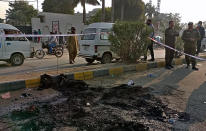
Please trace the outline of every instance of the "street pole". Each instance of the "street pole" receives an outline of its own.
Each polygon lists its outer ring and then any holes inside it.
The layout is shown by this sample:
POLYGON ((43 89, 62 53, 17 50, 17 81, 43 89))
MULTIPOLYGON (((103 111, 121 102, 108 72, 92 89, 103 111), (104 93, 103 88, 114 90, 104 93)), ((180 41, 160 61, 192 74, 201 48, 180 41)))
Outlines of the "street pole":
POLYGON ((38 0, 37 1, 37 10, 39 13, 38 1, 38 0))
POLYGON ((112 1, 112 10, 111 21, 114 22, 115 9, 115 3, 114 5, 115 1, 113 0, 112 1))
POLYGON ((105 0, 102 0, 102 22, 105 22, 105 0))

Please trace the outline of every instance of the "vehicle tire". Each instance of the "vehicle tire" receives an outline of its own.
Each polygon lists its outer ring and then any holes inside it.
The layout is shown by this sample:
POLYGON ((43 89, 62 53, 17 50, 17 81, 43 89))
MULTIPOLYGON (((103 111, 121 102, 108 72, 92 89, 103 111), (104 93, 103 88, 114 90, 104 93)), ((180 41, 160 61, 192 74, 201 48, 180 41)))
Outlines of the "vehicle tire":
POLYGON ((63 50, 61 49, 56 49, 55 52, 55 56, 59 58, 63 56, 63 50))
POLYGON ((41 59, 45 56, 45 52, 41 49, 37 50, 36 49, 35 56, 36 58, 41 59))
POLYGON ((102 65, 103 64, 111 63, 112 59, 112 55, 109 53, 105 53, 102 58, 101 61, 102 65))
POLYGON ((95 60, 94 59, 86 58, 85 59, 88 64, 92 64, 95 60))
POLYGON ((18 53, 15 53, 17 54, 13 54, 10 59, 10 62, 12 66, 19 66, 23 64, 24 62, 24 56, 22 54, 18 53))

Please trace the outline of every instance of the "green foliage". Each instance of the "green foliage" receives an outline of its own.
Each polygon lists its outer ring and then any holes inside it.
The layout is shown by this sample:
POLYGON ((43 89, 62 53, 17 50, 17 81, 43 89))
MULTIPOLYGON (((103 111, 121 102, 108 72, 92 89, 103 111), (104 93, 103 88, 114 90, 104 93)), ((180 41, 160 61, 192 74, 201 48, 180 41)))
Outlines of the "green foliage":
POLYGON ((72 0, 75 2, 73 2, 76 6, 78 3, 82 3, 81 4, 83 7, 85 3, 93 5, 100 5, 99 1, 97 0, 72 0))
POLYGON ((116 22, 113 27, 113 30, 114 34, 111 34, 109 38, 110 41, 112 45, 110 49, 118 55, 119 55, 123 62, 135 62, 143 55, 144 55, 147 45, 148 42, 149 44, 149 39, 147 38, 151 32, 152 31, 148 28, 147 27, 144 22, 116 22))
POLYGON ((10 3, 9 4, 10 8, 6 11, 7 23, 14 25, 22 25, 31 24, 31 19, 32 17, 36 17, 37 15, 37 10, 34 9, 33 6, 29 5, 28 2, 22 1, 16 1, 18 2, 10 3))
POLYGON ((114 16, 115 20, 131 21, 144 20, 145 16, 145 6, 143 1, 141 0, 115 0, 114 3, 114 16))
POLYGON ((158 15, 158 11, 157 13, 155 6, 150 3, 147 3, 145 6, 145 16, 149 17, 150 18, 154 17, 152 16, 157 16, 158 15))
MULTIPOLYGON (((88 25, 89 24, 97 22, 101 22, 102 20, 101 21, 102 13, 102 9, 99 9, 93 17, 92 15, 88 21, 88 25)), ((111 20, 111 8, 105 8, 105 22, 110 22, 111 20)))
POLYGON ((154 16, 152 20, 153 20, 153 23, 156 30, 157 33, 158 31, 158 35, 163 36, 164 36, 165 31, 169 26, 169 21, 173 20, 175 24, 175 30, 180 31, 182 28, 182 26, 180 22, 181 20, 180 14, 176 13, 175 14, 169 13, 170 14, 165 13, 161 13, 157 16, 154 16), (158 26, 159 24, 159 28, 158 26))
POLYGON ((45 0, 42 4, 42 8, 44 12, 60 13, 69 14, 74 14, 74 10, 75 6, 72 0, 45 0))

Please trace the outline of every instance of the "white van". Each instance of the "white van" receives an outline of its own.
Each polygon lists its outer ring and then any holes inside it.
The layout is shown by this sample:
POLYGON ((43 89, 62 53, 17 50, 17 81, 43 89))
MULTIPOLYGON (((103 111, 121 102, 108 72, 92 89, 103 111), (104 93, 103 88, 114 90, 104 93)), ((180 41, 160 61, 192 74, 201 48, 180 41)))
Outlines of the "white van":
MULTIPOLYGON (((5 61, 12 64, 14 66, 18 66, 23 64, 24 63, 24 59, 32 56, 32 50, 31 45, 27 38, 23 37, 18 38, 10 37, 0 37, 0 59, 1 61, 5 61)), ((17 34, 21 33, 17 28, 11 25, 7 24, 0 23, 0 35, 9 34, 7 35, 17 34)))
POLYGON ((85 58, 85 59, 88 63, 92 63, 96 60, 99 61, 104 64, 106 63, 110 63, 114 58, 118 58, 118 56, 110 50, 110 46, 111 44, 108 39, 110 33, 113 26, 113 23, 95 23, 91 24, 85 29, 83 33, 85 34, 92 33, 97 33, 95 34, 94 34, 82 36, 81 40, 79 42, 80 47, 80 51, 79 56, 85 58))

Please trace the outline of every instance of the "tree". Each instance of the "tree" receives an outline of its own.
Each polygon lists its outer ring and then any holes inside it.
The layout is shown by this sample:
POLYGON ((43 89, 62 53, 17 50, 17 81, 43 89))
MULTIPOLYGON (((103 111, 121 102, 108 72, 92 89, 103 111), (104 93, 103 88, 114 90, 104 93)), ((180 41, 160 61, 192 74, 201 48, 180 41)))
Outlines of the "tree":
POLYGON ((67 14, 74 14, 74 8, 75 6, 72 0, 45 0, 42 4, 42 8, 44 12, 60 13, 67 14))
POLYGON ((145 16, 146 16, 151 19, 155 16, 159 15, 158 14, 158 12, 156 10, 154 5, 151 4, 153 3, 147 3, 145 6, 145 16))
POLYGON ((105 11, 105 0, 101 0, 102 2, 102 20, 104 23, 105 19, 105 14, 106 16, 105 11))
POLYGON ((116 20, 127 21, 131 21, 144 20, 145 16, 144 11, 145 13, 144 9, 145 10, 144 6, 144 2, 141 1, 143 0, 114 0, 114 9, 115 7, 114 14, 114 19, 116 20))
POLYGON ((74 0, 74 5, 76 5, 76 7, 78 3, 82 3, 81 4, 83 8, 83 22, 85 25, 86 21, 86 2, 88 4, 95 5, 99 5, 101 4, 97 1, 99 0, 74 0))
MULTIPOLYGON (((102 9, 99 9, 96 13, 95 15, 91 16, 89 20, 88 19, 88 24, 97 22, 101 22, 102 20, 102 9)), ((105 22, 111 22, 111 10, 113 9, 109 8, 105 8, 105 22)))
POLYGON ((110 34, 109 39, 111 43, 111 50, 117 54, 121 58, 123 62, 137 62, 137 61, 141 56, 145 54, 145 51, 148 45, 147 44, 149 40, 148 37, 152 30, 146 26, 144 22, 137 21, 133 22, 123 22, 117 21, 114 25, 112 29, 113 33, 110 34))
POLYGON ((7 23, 9 23, 13 25, 22 25, 31 24, 31 19, 32 17, 36 17, 37 15, 37 10, 34 9, 33 6, 29 5, 28 2, 24 1, 17 1, 13 3, 9 3, 10 8, 6 11, 6 15, 7 23))
POLYGON ((114 22, 115 12, 115 0, 112 0, 112 10, 111 17, 111 21, 114 22))

